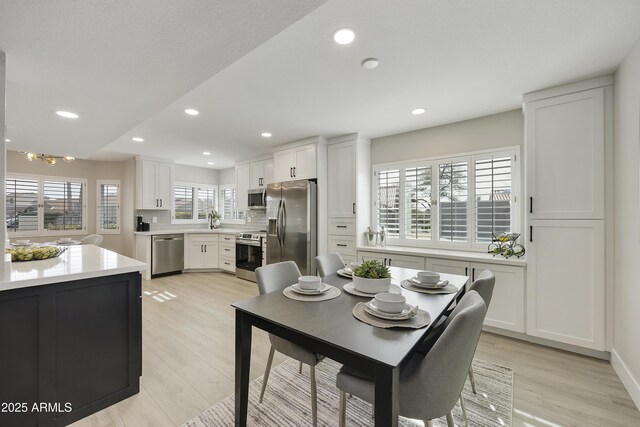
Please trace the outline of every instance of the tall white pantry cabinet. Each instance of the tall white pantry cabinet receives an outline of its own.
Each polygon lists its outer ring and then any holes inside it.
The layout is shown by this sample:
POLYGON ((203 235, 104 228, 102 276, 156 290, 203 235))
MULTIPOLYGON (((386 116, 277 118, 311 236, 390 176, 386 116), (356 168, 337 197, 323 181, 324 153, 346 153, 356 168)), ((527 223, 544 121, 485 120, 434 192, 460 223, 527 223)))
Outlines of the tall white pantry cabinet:
POLYGON ((524 95, 525 133, 525 173, 527 269, 527 334, 533 336, 600 351, 606 350, 605 333, 606 282, 605 269, 605 186, 606 153, 611 141, 612 78, 610 76, 524 95))

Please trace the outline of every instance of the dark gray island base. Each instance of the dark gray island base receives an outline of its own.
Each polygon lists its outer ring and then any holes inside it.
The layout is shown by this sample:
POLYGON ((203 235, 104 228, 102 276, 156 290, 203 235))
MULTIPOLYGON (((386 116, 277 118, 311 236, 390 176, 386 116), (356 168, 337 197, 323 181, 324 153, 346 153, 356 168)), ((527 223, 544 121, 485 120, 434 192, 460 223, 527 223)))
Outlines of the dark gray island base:
POLYGON ((0 291, 0 406, 0 426, 65 426, 137 393, 142 369, 141 350, 141 276, 139 271, 0 291))

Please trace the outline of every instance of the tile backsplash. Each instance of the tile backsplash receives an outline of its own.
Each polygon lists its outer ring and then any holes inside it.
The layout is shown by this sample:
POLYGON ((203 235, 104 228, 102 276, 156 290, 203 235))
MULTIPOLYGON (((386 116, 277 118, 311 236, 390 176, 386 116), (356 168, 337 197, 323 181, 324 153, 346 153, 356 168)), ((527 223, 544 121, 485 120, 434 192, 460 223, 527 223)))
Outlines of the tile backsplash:
MULTIPOLYGON (((174 229, 176 230, 208 228, 208 223, 184 224, 171 224, 171 212, 163 210, 138 210, 134 215, 143 215, 143 222, 149 222, 151 231, 158 230, 174 229), (153 222, 154 216, 157 221, 153 222)), ((246 210, 246 224, 222 224, 220 228, 228 228, 252 230, 266 229, 267 221, 266 214, 266 210, 246 210)))

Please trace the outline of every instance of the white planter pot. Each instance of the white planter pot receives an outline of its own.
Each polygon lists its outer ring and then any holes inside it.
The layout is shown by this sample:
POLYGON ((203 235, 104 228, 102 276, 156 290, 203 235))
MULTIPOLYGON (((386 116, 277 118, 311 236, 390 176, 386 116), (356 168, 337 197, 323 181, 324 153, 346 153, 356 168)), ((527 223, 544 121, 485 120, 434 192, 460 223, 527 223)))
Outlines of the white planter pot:
POLYGON ((388 292, 390 288, 391 284, 391 278, 375 279, 362 278, 353 276, 353 280, 354 288, 359 291, 367 293, 375 293, 388 292))

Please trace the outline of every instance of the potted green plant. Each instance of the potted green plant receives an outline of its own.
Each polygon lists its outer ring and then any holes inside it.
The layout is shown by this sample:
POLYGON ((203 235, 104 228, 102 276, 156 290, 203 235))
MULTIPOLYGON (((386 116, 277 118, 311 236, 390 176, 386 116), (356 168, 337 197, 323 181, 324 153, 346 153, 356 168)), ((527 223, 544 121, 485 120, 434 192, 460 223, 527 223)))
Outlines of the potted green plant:
POLYGON ((364 262, 358 267, 354 269, 353 276, 353 283, 356 290, 366 293, 372 293, 388 292, 391 285, 391 275, 388 267, 376 260, 369 260, 364 262))

